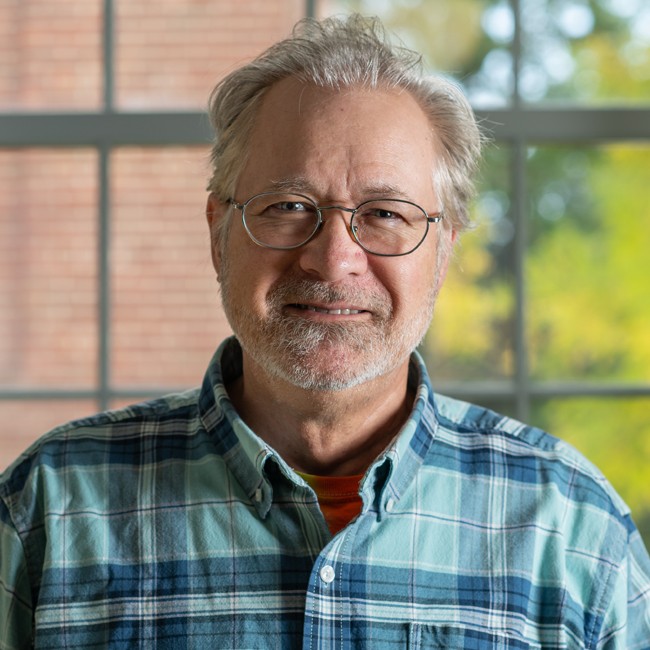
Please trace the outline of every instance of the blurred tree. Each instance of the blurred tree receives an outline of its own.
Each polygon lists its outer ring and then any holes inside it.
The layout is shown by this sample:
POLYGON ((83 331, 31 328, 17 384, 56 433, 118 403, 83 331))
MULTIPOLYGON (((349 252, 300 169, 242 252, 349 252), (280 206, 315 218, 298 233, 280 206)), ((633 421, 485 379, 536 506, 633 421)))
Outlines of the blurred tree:
POLYGON ((524 99, 532 102, 544 100, 577 100, 591 103, 634 102, 647 102, 650 95, 650 5, 642 0, 521 0, 522 36, 521 92, 524 99))

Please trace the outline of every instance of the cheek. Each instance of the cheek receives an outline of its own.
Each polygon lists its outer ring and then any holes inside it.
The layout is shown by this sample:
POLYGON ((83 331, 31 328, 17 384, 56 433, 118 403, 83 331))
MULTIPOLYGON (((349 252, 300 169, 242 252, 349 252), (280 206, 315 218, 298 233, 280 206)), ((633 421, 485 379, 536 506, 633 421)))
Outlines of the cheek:
POLYGON ((378 258, 373 269, 374 280, 376 284, 380 285, 390 298, 391 303, 394 316, 400 316, 405 310, 409 310, 414 301, 413 288, 413 283, 417 278, 415 269, 412 269, 410 265, 401 264, 399 258, 378 258))
POLYGON ((232 300, 258 313, 264 313, 267 308, 267 297, 270 290, 286 273, 278 264, 272 252, 253 245, 250 246, 246 244, 229 252, 228 269, 230 277, 232 300))
POLYGON ((427 305, 431 293, 434 289, 436 280, 436 261, 432 255, 420 255, 414 254, 400 258, 392 258, 392 261, 397 262, 390 274, 386 273, 380 279, 392 297, 394 311, 396 315, 401 312, 406 312, 407 317, 427 305))
POLYGON ((404 257, 385 258, 394 265, 381 273, 377 272, 377 278, 389 291, 396 301, 408 303, 419 301, 433 284, 435 276, 435 262, 427 256, 408 255, 404 257))

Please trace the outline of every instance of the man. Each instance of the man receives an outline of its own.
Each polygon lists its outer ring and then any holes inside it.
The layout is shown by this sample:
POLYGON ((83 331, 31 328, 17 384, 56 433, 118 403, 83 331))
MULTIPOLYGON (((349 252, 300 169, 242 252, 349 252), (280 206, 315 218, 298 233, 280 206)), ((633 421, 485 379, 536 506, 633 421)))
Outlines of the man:
POLYGON ((44 437, 4 474, 0 492, 0 647, 221 648, 650 648, 650 560, 626 508, 600 474, 573 450, 546 434, 480 408, 434 394, 416 347, 428 327, 456 235, 465 225, 480 136, 468 105, 450 83, 418 77, 413 54, 388 47, 377 24, 357 18, 301 23, 293 36, 225 79, 214 92, 210 108, 216 134, 207 211, 214 261, 226 313, 236 336, 220 345, 201 389, 68 424, 44 437))

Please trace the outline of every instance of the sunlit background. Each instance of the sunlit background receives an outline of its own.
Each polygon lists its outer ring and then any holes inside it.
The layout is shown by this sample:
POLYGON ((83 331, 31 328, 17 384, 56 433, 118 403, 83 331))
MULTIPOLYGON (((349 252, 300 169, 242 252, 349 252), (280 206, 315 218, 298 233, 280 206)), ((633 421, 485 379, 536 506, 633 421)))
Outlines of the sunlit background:
POLYGON ((423 350, 438 390, 490 406, 542 427, 576 445, 603 470, 629 504, 647 541, 650 537, 650 6, 646 0, 311 0, 0 0, 0 470, 42 433, 62 421, 199 383, 215 347, 229 331, 220 308, 203 216, 209 133, 203 113, 209 92, 219 78, 289 32, 300 16, 356 12, 380 16, 402 42, 423 52, 427 69, 443 71, 461 83, 491 139, 480 177, 480 192, 473 209, 476 228, 463 237, 423 350))

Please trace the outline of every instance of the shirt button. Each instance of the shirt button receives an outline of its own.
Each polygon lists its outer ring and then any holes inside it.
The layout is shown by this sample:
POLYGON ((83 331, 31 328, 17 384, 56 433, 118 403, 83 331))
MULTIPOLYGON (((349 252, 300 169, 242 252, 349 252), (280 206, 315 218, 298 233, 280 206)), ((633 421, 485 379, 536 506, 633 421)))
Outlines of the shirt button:
POLYGON ((393 498, 389 498, 386 503, 385 508, 388 513, 392 512, 395 506, 395 502, 393 498))
POLYGON ((320 572, 320 576, 323 582, 330 584, 334 580, 335 576, 335 572, 332 566, 326 565, 321 568, 320 572))

